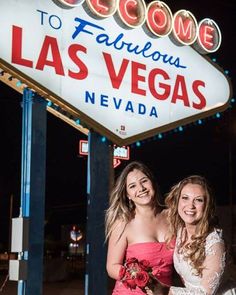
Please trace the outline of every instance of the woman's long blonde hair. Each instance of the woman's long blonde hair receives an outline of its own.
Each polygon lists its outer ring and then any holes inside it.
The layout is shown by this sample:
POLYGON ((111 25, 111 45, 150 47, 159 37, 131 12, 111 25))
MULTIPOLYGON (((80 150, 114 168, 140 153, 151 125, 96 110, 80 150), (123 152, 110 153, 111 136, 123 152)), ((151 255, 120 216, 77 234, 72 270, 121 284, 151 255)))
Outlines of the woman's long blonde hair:
POLYGON ((160 196, 159 190, 156 182, 153 175, 148 167, 141 162, 133 161, 127 165, 117 179, 112 191, 111 192, 109 202, 109 207, 106 212, 105 219, 105 228, 106 240, 108 239, 112 231, 114 223, 118 220, 124 221, 126 224, 135 217, 135 206, 133 202, 127 198, 126 183, 127 177, 130 172, 136 169, 144 173, 151 181, 155 194, 153 200, 152 206, 154 210, 154 214, 157 214, 161 206, 159 202, 160 196))
POLYGON ((206 238, 210 232, 212 232, 216 224, 215 214, 215 206, 213 197, 212 192, 205 178, 201 176, 197 175, 193 175, 186 178, 181 181, 177 184, 172 187, 168 195, 166 196, 165 203, 168 208, 168 217, 170 224, 170 230, 173 238, 179 231, 181 235, 181 240, 178 246, 178 251, 184 251, 185 255, 184 254, 185 258, 190 260, 190 264, 196 271, 196 275, 202 275, 203 265, 205 258, 205 246, 206 238), (203 215, 201 219, 197 225, 195 234, 191 237, 192 241, 186 244, 186 237, 184 237, 184 230, 185 225, 178 213, 178 206, 179 200, 183 187, 188 184, 198 184, 203 188, 204 192, 204 201, 205 203, 203 215))

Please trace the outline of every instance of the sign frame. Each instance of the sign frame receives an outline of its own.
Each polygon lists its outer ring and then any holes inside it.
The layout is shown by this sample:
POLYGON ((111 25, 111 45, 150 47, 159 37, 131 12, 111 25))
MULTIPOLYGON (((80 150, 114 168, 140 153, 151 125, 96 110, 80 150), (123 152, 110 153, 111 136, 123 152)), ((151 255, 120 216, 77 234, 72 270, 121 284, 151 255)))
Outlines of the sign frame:
MULTIPOLYGON (((40 96, 44 97, 47 101, 55 104, 64 112, 67 114, 63 118, 66 122, 65 118, 68 114, 68 117, 72 116, 75 118, 79 118, 81 129, 87 133, 88 133, 88 129, 91 129, 102 135, 107 137, 111 141, 119 146, 127 145, 137 141, 143 140, 145 139, 170 130, 180 125, 185 125, 194 121, 200 119, 204 118, 216 113, 224 110, 228 107, 232 93, 232 87, 229 79, 224 73, 222 69, 216 64, 211 61, 208 57, 201 55, 201 62, 205 65, 204 59, 213 66, 208 68, 209 74, 213 67, 222 73, 222 77, 218 72, 217 80, 219 76, 223 85, 227 85, 227 89, 224 93, 223 91, 219 92, 223 95, 222 101, 219 101, 219 96, 216 104, 213 98, 214 93, 211 92, 211 99, 209 105, 204 109, 196 107, 197 111, 196 110, 189 112, 187 108, 183 109, 181 102, 177 107, 172 109, 172 115, 170 115, 171 109, 170 103, 172 103, 171 99, 172 98, 168 97, 169 102, 163 105, 160 102, 162 100, 166 100, 166 98, 158 98, 152 93, 151 99, 154 100, 153 105, 158 106, 162 118, 159 122, 159 115, 155 114, 155 117, 158 117, 158 120, 151 118, 152 122, 147 120, 153 115, 149 115, 149 117, 136 116, 134 121, 134 117, 130 116, 130 112, 123 115, 122 120, 118 120, 119 114, 116 113, 116 120, 112 127, 113 128, 108 129, 113 119, 112 115, 105 121, 100 119, 101 124, 97 120, 96 116, 93 116, 94 110, 98 111, 97 110, 97 106, 93 108, 93 112, 91 113, 87 112, 87 110, 84 105, 82 109, 76 108, 77 104, 72 105, 73 101, 71 98, 67 97, 67 101, 62 97, 63 93, 68 96, 68 93, 58 91, 58 88, 52 88, 52 90, 41 84, 42 83, 48 86, 53 85, 42 82, 45 81, 38 79, 41 83, 33 79, 29 74, 28 75, 19 70, 20 67, 14 66, 2 58, 0 58, 0 71, 7 73, 11 76, 11 79, 16 79, 23 84, 22 88, 26 87, 32 89, 37 92, 40 96), (128 121, 124 123, 124 125, 129 126, 129 130, 122 131, 123 125, 123 121, 128 121), (136 128, 134 122, 138 123, 137 124, 136 128), (162 119, 166 116, 167 119, 162 119), (177 115, 174 114, 176 110, 177 115), (160 105, 158 105, 157 100, 160 105), (141 119, 144 121, 139 121, 141 119), (56 91, 56 93, 52 91, 56 91)), ((126 95, 126 103, 124 99, 124 104, 127 103, 127 100, 132 98, 131 102, 145 107, 146 106, 139 103, 143 101, 139 99, 138 95, 142 95, 142 100, 151 95, 147 92, 146 94, 146 88, 140 90, 137 83, 136 87, 137 93, 136 91, 134 96, 132 91, 126 95), (142 90, 144 92, 141 94, 142 90), (133 99, 132 94, 134 97, 133 99)), ((137 71, 135 76, 141 83, 144 76, 139 76, 138 70, 139 64, 137 59, 136 63, 137 71)), ((100 114, 99 115, 100 117, 109 114, 105 111, 102 113, 104 109, 99 109, 100 114)), ((176 78, 176 71, 170 79, 170 83, 174 84, 174 78, 176 78), (173 81, 171 80, 173 77, 173 81)), ((8 26, 13 25, 13 20, 8 21, 3 19, 8 25, 8 26)), ((198 51, 192 47, 188 56, 189 59, 192 55, 192 51, 198 51)), ((106 109, 110 112, 108 113, 114 112, 111 107, 106 109)), ((54 109, 54 114, 58 115, 60 112, 54 109)), ((208 88, 212 87, 212 82, 206 81, 209 82, 208 88)), ((63 84, 63 87, 67 86, 72 84, 63 84)), ((150 100, 145 101, 149 103, 148 107, 150 107, 150 100)), ((194 57, 198 58, 198 56, 194 52, 194 57)), ((125 81, 130 83, 134 80, 129 80, 125 81)), ((190 74, 192 74, 191 70, 191 62, 190 65, 190 74)), ((10 59, 7 54, 6 56, 7 60, 10 59)), ((117 94, 122 96, 123 92, 117 94)), ((75 98, 83 99, 81 96, 75 98)), ((150 39, 144 39, 145 42, 150 39)), ((37 78, 39 76, 35 75, 33 76, 37 78)), ((21 50, 20 46, 17 50, 21 50)), ((220 86, 220 90, 222 90, 222 86, 220 86)), ((90 107, 87 103, 86 107, 90 107)), ((198 73, 197 80, 200 74, 198 73)), ((76 85, 75 89, 80 84, 76 85)), ((25 73, 31 73, 30 71, 29 71, 25 73)), ((192 83, 194 81, 188 80, 192 83)), ((190 88, 194 86, 189 85, 190 88)), ((109 94, 110 88, 107 93, 109 94)), ((161 66, 159 70, 162 70, 161 66)), ((172 88, 175 85, 171 85, 172 88)), ((158 87, 157 85, 152 87, 158 87)), ((15 89, 18 87, 12 87, 15 89)), ((178 100, 178 97, 174 99, 178 100)), ((105 105, 107 107, 111 105, 105 105)), ((7 48, 10 44, 5 47, 7 48)), ((35 71, 34 67, 32 70, 35 71)), ((27 42, 27 47, 29 44, 27 42)), ((192 101, 194 99, 191 97, 192 101)), ((186 53, 184 50, 184 54, 186 53)), ((156 67, 158 67, 157 63, 156 67)), ((2 80, 5 82, 9 82, 2 80)), ((91 80, 85 81, 87 82, 91 80)), ((162 88, 160 92, 163 90, 162 88)), ((127 109, 128 103, 126 107, 127 109)), ((113 108, 115 110, 114 105, 113 108)))
MULTIPOLYGON (((80 118, 81 124, 81 129, 84 134, 88 134, 90 128, 92 128, 97 132, 102 135, 106 136, 111 141, 119 146, 128 145, 138 141, 141 141, 153 136, 157 135, 159 133, 163 133, 174 129, 179 126, 185 125, 193 122, 210 116, 218 112, 222 112, 228 108, 230 104, 230 98, 232 95, 232 87, 231 80, 226 75, 226 78, 228 81, 230 89, 230 94, 227 103, 222 106, 213 109, 208 111, 202 112, 193 116, 188 117, 174 122, 161 127, 150 130, 138 135, 132 136, 126 139, 122 139, 111 132, 97 122, 75 108, 54 93, 49 90, 36 81, 26 75, 7 62, 0 58, 0 70, 1 70, 7 73, 12 77, 22 82, 23 86, 31 89, 38 93, 41 96, 48 101, 55 103, 68 113, 80 118)), ((211 61, 207 56, 202 56, 209 62, 220 71, 224 74, 223 69, 219 66, 211 61)), ((54 114, 59 117, 60 117, 59 113, 55 111, 54 114)), ((4 83, 8 84, 9 83, 3 80, 4 83)), ((11 87, 14 88, 16 91, 16 87, 11 87)))

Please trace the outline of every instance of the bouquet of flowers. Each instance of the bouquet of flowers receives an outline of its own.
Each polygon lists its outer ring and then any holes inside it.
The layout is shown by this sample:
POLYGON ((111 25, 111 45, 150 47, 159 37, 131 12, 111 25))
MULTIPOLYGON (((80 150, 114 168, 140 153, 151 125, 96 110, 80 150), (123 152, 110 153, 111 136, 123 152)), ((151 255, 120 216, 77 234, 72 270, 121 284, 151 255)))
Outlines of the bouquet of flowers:
POLYGON ((154 287, 158 285, 159 281, 157 280, 157 276, 158 270, 151 267, 150 268, 150 264, 148 260, 138 260, 138 259, 134 257, 127 259, 127 260, 124 265, 120 269, 119 276, 119 280, 123 283, 126 288, 131 289, 135 289, 138 287, 144 292, 146 292, 147 288, 149 289, 153 289, 154 287))

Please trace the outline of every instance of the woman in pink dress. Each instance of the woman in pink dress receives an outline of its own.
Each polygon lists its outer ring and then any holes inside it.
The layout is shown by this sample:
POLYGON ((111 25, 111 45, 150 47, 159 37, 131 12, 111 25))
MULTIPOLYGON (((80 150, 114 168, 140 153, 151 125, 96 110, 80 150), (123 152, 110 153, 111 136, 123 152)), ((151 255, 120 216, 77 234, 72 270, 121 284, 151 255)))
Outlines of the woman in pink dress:
POLYGON ((159 197, 157 185, 151 172, 144 164, 137 162, 130 162, 124 169, 118 178, 110 196, 110 205, 106 213, 106 236, 108 240, 107 270, 110 277, 117 280, 112 295, 147 294, 149 286, 136 286, 134 276, 131 276, 129 282, 124 275, 124 268, 125 262, 137 259, 150 267, 154 284, 158 281, 158 295, 167 294, 171 284, 173 257, 173 247, 170 242, 168 245, 165 241, 170 240, 169 227, 167 220, 167 213, 159 203, 159 197))

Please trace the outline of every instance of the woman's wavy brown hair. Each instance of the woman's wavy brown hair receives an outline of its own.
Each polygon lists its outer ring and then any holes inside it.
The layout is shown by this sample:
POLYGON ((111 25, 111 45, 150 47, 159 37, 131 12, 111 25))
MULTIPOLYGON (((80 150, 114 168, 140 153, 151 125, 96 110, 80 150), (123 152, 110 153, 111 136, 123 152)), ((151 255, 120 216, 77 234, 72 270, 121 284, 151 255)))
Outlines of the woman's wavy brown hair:
POLYGON ((160 194, 159 189, 152 173, 148 167, 144 164, 137 161, 133 161, 127 165, 117 179, 115 184, 111 192, 109 202, 109 207, 106 212, 105 219, 105 228, 106 240, 108 239, 112 231, 115 222, 118 220, 124 221, 126 224, 135 217, 135 206, 133 202, 128 199, 127 195, 126 186, 126 182, 128 174, 136 169, 144 173, 151 181, 155 194, 153 200, 152 206, 154 210, 154 214, 157 214, 160 210, 161 206, 159 202, 160 198, 160 194))
POLYGON ((178 244, 178 251, 186 253, 185 258, 190 260, 190 264, 195 270, 197 275, 202 275, 203 265, 205 258, 205 246, 206 238, 210 232, 212 232, 216 224, 215 213, 215 205, 213 195, 211 190, 205 178, 201 176, 197 175, 193 175, 186 178, 181 181, 177 184, 173 186, 168 194, 165 199, 165 203, 168 208, 168 216, 172 238, 180 231, 181 237, 181 241, 179 246, 178 244), (204 192, 204 199, 205 205, 202 219, 198 222, 195 233, 192 237, 192 241, 185 244, 186 240, 186 236, 184 236, 184 230, 185 225, 178 213, 178 206, 179 200, 183 187, 188 184, 198 184, 203 188, 204 192))

